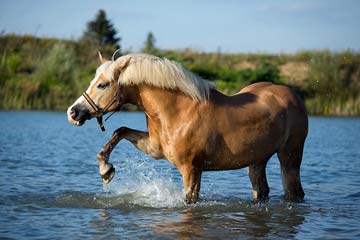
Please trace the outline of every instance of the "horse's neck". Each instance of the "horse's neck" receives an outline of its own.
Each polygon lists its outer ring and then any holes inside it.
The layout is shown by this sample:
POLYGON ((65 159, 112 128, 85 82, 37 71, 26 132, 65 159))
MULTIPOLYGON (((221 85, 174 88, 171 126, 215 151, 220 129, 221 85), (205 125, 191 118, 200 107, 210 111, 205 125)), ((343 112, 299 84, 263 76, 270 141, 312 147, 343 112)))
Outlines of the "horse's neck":
POLYGON ((190 107, 198 104, 196 101, 180 92, 176 90, 166 90, 154 87, 151 87, 146 85, 138 86, 137 95, 137 99, 132 98, 132 103, 137 105, 141 109, 145 112, 149 122, 155 125, 171 124, 177 119, 183 115, 190 107))

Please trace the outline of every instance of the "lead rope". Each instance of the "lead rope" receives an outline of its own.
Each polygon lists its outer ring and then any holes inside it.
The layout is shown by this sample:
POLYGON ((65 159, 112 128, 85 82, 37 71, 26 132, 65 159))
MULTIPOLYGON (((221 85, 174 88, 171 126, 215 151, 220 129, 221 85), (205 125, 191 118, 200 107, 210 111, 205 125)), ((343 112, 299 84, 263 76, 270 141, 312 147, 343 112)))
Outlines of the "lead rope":
POLYGON ((97 120, 100 127, 102 131, 105 131, 105 128, 103 124, 103 120, 101 119, 103 119, 101 115, 100 117, 97 117, 97 120))
POLYGON ((104 121, 106 122, 112 115, 116 113, 116 111, 112 112, 109 116, 106 117, 104 121))

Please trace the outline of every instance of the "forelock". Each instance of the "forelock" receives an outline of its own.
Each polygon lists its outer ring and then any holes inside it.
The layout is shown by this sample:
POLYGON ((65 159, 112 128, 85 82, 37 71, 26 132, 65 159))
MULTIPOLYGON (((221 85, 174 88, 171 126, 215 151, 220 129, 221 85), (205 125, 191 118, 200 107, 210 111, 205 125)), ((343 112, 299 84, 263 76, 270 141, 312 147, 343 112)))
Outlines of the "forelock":
POLYGON ((106 62, 102 64, 97 68, 96 73, 96 77, 97 77, 101 74, 102 74, 108 79, 112 80, 112 76, 110 72, 111 71, 110 67, 112 63, 112 61, 106 61, 106 62))

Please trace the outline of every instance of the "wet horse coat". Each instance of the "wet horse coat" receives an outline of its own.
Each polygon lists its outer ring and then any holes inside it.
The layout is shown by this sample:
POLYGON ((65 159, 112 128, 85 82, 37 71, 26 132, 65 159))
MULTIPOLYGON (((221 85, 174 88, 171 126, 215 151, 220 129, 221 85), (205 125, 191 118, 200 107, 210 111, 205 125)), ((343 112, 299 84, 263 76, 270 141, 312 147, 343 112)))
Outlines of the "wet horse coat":
MULTIPOLYGON (((212 84, 194 75, 175 62, 143 54, 130 54, 113 61, 106 61, 98 68, 95 78, 86 92, 101 109, 116 95, 120 102, 107 110, 113 111, 124 103, 131 103, 136 105, 145 113, 147 122, 147 133, 123 127, 117 129, 98 155, 100 173, 105 183, 110 182, 114 174, 114 169, 108 161, 112 150, 120 140, 125 139, 133 143, 137 148, 156 159, 168 159, 182 174, 187 203, 197 202, 201 181, 202 171, 228 170, 249 167, 249 176, 253 189, 253 199, 263 199, 268 197, 269 191, 265 170, 267 162, 273 154, 277 153, 280 161, 282 180, 286 198, 299 200, 304 197, 300 179, 300 168, 304 144, 308 129, 308 120, 304 105, 298 96, 289 87, 267 83, 256 83, 242 89, 238 95, 226 96, 217 91, 212 84)), ((84 98, 80 97, 68 110, 69 122, 80 126, 88 119, 95 117, 95 113, 84 98)))

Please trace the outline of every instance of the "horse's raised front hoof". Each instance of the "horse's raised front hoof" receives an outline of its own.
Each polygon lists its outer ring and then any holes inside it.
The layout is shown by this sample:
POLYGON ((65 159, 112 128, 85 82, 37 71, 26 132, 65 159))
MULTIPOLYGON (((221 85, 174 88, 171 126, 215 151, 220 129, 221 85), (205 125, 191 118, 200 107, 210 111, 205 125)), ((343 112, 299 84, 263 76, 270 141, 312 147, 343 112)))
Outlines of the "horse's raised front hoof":
POLYGON ((111 164, 111 166, 107 172, 105 174, 101 175, 103 183, 106 184, 110 183, 113 178, 115 174, 115 169, 111 164))

